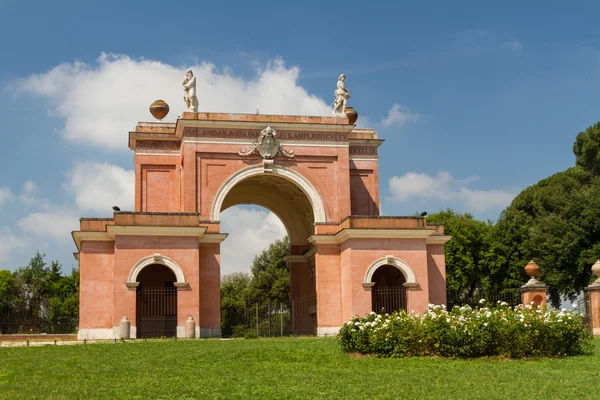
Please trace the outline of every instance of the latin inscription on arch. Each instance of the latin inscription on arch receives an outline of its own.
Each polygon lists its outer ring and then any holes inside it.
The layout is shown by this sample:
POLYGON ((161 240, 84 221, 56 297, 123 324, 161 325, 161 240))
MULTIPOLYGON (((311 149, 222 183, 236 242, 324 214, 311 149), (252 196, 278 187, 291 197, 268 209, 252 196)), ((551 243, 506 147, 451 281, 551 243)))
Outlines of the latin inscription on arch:
POLYGON ((353 155, 374 156, 378 155, 377 148, 378 147, 364 146, 351 146, 350 149, 350 154, 353 155))
MULTIPOLYGON (((240 139, 249 139, 254 140, 259 137, 261 130, 214 129, 187 127, 183 129, 183 137, 211 138, 240 139)), ((277 129, 277 138, 280 140, 317 141, 334 142, 348 142, 348 133, 324 132, 311 132, 285 131, 277 129)))

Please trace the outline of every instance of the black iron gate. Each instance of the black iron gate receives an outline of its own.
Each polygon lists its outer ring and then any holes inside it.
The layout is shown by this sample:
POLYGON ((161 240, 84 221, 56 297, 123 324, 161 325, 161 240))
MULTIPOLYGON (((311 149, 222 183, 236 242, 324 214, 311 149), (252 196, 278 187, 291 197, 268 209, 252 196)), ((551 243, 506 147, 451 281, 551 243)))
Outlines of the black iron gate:
POLYGON ((582 307, 584 312, 583 311, 584 322, 590 329, 591 331, 592 327, 592 323, 590 301, 590 295, 589 291, 584 290, 583 297, 583 299, 578 302, 578 307, 581 311, 582 307))
POLYGON ((136 303, 136 320, 137 338, 175 337, 177 328, 177 289, 172 284, 162 287, 143 287, 141 283, 137 290, 136 303))
POLYGON ((372 288, 372 311, 379 313, 383 312, 386 313, 391 313, 395 311, 407 309, 406 289, 401 286, 376 286, 372 288))

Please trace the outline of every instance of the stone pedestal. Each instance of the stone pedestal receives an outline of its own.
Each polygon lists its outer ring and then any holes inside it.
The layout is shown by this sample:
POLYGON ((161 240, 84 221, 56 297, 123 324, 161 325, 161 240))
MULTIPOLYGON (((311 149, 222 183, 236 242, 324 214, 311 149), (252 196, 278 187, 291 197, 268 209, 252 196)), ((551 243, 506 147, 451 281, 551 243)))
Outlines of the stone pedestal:
POLYGON ((593 334, 597 336, 600 335, 600 284, 594 283, 584 289, 586 301, 585 308, 586 306, 586 313, 589 320, 589 325, 591 329, 593 334))
POLYGON ((533 303, 540 307, 545 307, 547 303, 547 286, 538 281, 536 278, 540 271, 540 267, 532 260, 523 268, 530 278, 528 282, 520 288, 521 292, 521 300, 523 305, 525 305, 533 303))
POLYGON ((521 294, 521 300, 523 305, 534 303, 538 306, 545 307, 547 303, 547 286, 537 281, 535 283, 529 282, 525 285, 520 288, 521 294))

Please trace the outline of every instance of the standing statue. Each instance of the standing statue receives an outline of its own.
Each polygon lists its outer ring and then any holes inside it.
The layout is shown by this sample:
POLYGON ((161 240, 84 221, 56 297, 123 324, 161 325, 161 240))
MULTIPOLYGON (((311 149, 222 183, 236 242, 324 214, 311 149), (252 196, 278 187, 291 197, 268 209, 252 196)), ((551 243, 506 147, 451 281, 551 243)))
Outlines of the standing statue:
POLYGON ((183 82, 184 90, 184 100, 186 104, 187 109, 184 111, 191 112, 197 112, 198 108, 198 100, 196 94, 196 78, 193 74, 192 70, 188 69, 186 72, 186 77, 183 82))
POLYGON ((335 116, 345 116, 345 112, 347 101, 350 97, 350 93, 348 91, 344 82, 345 80, 345 75, 341 74, 338 79, 337 88, 334 93, 335 97, 334 103, 333 114, 335 116))

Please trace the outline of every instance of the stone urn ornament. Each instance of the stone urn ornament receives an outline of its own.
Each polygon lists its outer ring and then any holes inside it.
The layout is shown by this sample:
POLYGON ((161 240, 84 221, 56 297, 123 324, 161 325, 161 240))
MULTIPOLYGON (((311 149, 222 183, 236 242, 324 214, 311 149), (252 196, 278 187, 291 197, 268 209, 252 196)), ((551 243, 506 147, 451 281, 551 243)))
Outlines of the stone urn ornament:
POLYGON ((345 114, 348 119, 349 124, 354 125, 356 122, 358 118, 358 114, 356 110, 352 107, 348 106, 345 109, 345 114))
POLYGON ((167 116, 170 110, 169 106, 165 101, 161 100, 156 100, 150 105, 149 110, 152 115, 158 120, 160 121, 167 116))
POLYGON ((600 286, 600 260, 597 260, 596 263, 594 263, 591 269, 592 270, 592 274, 596 276, 597 278, 593 283, 592 285, 595 286, 600 286))
POLYGON ((540 268, 538 264, 536 264, 532 259, 524 268, 524 269, 526 273, 530 278, 531 279, 527 282, 527 286, 528 285, 540 284, 540 283, 536 278, 540 272, 540 268))

